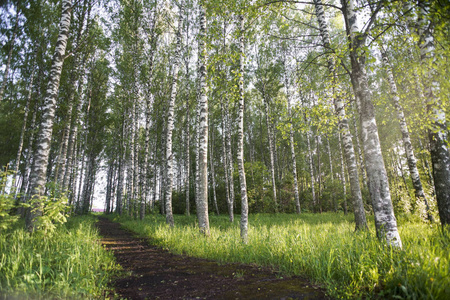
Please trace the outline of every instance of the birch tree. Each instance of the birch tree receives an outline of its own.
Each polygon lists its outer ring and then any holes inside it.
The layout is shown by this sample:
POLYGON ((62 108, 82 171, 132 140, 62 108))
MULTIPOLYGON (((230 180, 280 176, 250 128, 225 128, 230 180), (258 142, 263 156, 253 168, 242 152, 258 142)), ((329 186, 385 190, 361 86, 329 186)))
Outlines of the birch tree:
MULTIPOLYGON (((368 181, 369 191, 375 216, 375 224, 378 238, 386 240, 387 244, 397 248, 401 248, 402 244, 400 236, 398 232, 396 219, 394 214, 387 175, 382 155, 372 96, 368 83, 365 67, 365 54, 363 50, 367 36, 367 32, 360 33, 357 25, 356 4, 355 0, 341 0, 343 7, 347 36, 349 41, 349 49, 350 55, 352 83, 356 98, 360 100, 360 118, 362 133, 364 152, 368 181)), ((379 3, 376 11, 378 11, 383 3, 379 3)), ((372 21, 376 17, 376 13, 372 17, 372 21)), ((370 29, 371 24, 369 24, 366 30, 370 29)))
POLYGON ((166 223, 173 227, 174 223, 172 211, 172 200, 173 178, 173 168, 172 145, 172 135, 174 124, 174 110, 175 100, 177 93, 178 79, 178 75, 181 58, 180 56, 181 46, 181 33, 183 21, 183 15, 181 6, 179 7, 180 13, 179 11, 178 27, 176 34, 176 47, 174 55, 174 59, 172 79, 172 88, 168 107, 167 116, 166 146, 166 163, 167 175, 166 180, 165 203, 166 219, 166 223))
POLYGON ((30 180, 31 190, 31 197, 37 200, 31 209, 29 210, 26 222, 26 226, 29 231, 33 231, 37 229, 37 223, 38 219, 42 214, 42 207, 43 203, 38 199, 44 195, 44 190, 46 178, 46 170, 48 163, 55 113, 56 101, 62 68, 63 66, 71 19, 72 5, 72 0, 62 0, 61 18, 58 37, 56 44, 52 62, 46 94, 44 102, 42 121, 37 139, 38 146, 36 151, 30 180))
MULTIPOLYGON (((356 229, 362 229, 367 228, 367 224, 360 185, 356 158, 351 135, 346 114, 344 103, 339 91, 338 86, 336 60, 333 54, 328 54, 327 63, 327 67, 332 79, 331 86, 332 84, 333 98, 334 106, 339 119, 339 128, 342 133, 342 138, 346 160, 347 168, 350 180, 350 187, 353 201, 356 229)), ((319 24, 320 35, 322 40, 323 47, 326 49, 331 49, 331 44, 327 21, 324 13, 324 9, 321 0, 314 0, 316 16, 319 24)))
POLYGON ((206 27, 206 13, 205 8, 201 3, 199 14, 199 48, 198 52, 199 58, 198 66, 199 68, 199 118, 199 125, 198 129, 199 137, 198 164, 198 187, 196 191, 197 216, 200 230, 204 235, 209 236, 210 234, 208 211, 208 172, 207 168, 208 140, 208 102, 207 95, 206 68, 207 60, 206 37, 207 30, 206 27))

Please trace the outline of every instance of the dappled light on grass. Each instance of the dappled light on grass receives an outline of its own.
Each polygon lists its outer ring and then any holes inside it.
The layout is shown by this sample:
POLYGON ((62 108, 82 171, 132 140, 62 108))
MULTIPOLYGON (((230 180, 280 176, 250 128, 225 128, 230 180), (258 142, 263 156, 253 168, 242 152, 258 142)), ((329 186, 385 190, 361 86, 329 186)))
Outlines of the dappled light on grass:
MULTIPOLYGON (((395 250, 378 241, 373 230, 355 232, 352 217, 338 214, 326 213, 319 215, 310 214, 294 215, 280 214, 274 215, 262 214, 250 215, 249 240, 247 245, 240 243, 239 226, 239 215, 233 224, 229 223, 227 216, 210 216, 211 236, 205 237, 199 233, 195 217, 175 215, 175 227, 169 230, 162 215, 148 215, 143 222, 128 219, 124 217, 117 218, 127 229, 149 238, 154 243, 176 253, 212 259, 221 262, 232 262, 249 263, 273 267, 287 275, 303 275, 325 285, 330 295, 339 298, 365 297, 380 294, 389 297, 443 299, 450 293, 448 238, 442 236, 438 227, 425 224, 399 220, 400 232, 404 245, 404 250, 395 250)), ((370 228, 374 227, 372 222, 370 228)))

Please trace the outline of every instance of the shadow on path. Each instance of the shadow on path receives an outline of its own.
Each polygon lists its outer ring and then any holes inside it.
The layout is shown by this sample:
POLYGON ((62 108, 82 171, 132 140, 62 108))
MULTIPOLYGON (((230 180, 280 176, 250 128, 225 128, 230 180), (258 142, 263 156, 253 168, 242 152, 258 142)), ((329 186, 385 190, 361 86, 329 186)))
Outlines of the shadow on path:
POLYGON ((126 299, 312 299, 329 299, 321 288, 300 277, 282 278, 270 269, 240 264, 222 264, 212 261, 180 255, 176 255, 155 246, 149 245, 146 240, 133 237, 132 233, 120 228, 120 224, 111 221, 103 217, 99 217, 99 222, 96 223, 102 237, 102 243, 106 249, 113 251, 117 261, 129 275, 114 282, 114 287, 117 294, 126 299))

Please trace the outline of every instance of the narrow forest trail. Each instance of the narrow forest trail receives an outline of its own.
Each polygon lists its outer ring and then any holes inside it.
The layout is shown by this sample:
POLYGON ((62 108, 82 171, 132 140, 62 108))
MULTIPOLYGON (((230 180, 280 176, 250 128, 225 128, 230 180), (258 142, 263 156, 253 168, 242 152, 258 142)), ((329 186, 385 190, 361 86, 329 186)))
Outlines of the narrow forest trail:
POLYGON ((176 255, 155 246, 149 245, 146 240, 133 237, 132 233, 122 229, 119 224, 102 217, 96 223, 102 237, 102 243, 106 249, 113 251, 117 261, 130 276, 117 279, 114 283, 115 292, 121 297, 128 299, 329 299, 323 290, 304 279, 298 277, 282 278, 274 272, 268 269, 239 264, 218 264, 217 262, 180 255, 176 255))

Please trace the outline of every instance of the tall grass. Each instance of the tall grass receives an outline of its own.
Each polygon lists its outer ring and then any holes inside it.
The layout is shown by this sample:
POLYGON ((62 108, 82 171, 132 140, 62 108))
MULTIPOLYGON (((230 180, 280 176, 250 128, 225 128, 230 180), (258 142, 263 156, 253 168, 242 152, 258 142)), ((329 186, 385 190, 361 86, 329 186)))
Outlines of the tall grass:
POLYGON ((36 233, 30 234, 21 228, 13 229, 0 235, 0 298, 16 297, 20 299, 26 298, 37 299, 43 299, 54 298, 65 299, 69 298, 78 299, 99 298, 104 296, 105 289, 112 276, 118 268, 114 261, 113 254, 105 251, 99 242, 99 236, 93 225, 95 220, 93 216, 71 217, 66 224, 58 226, 55 231, 49 234, 36 233))
POLYGON ((304 275, 324 285, 331 296, 338 298, 360 298, 376 296, 403 299, 447 299, 450 294, 450 255, 448 250, 449 237, 440 232, 438 227, 401 220, 400 232, 404 246, 403 250, 397 250, 387 247, 376 239, 374 232, 355 232, 352 218, 342 215, 325 213, 320 215, 313 214, 291 215, 250 215, 249 241, 247 245, 241 244, 239 236, 239 215, 233 224, 228 223, 226 216, 210 217, 211 237, 203 237, 195 226, 195 217, 175 216, 176 227, 170 229, 164 222, 164 217, 157 215, 147 216, 144 221, 137 221, 121 217, 115 217, 124 227, 141 235, 149 237, 157 244, 174 252, 226 262, 254 263, 259 265, 272 267, 287 275, 304 275))

